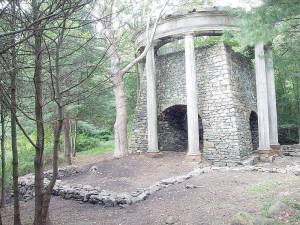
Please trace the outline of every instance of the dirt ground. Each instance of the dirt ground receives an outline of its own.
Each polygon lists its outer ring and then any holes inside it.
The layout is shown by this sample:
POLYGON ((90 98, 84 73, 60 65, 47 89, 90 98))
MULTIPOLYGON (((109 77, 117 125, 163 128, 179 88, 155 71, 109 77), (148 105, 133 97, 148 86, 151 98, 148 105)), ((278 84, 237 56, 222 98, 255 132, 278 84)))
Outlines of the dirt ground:
POLYGON ((85 166, 84 173, 79 175, 63 179, 63 183, 65 182, 73 184, 88 184, 94 186, 98 186, 102 189, 117 192, 130 192, 134 191, 138 188, 141 188, 149 186, 162 179, 187 173, 193 169, 196 165, 196 163, 185 159, 185 153, 164 152, 162 156, 157 158, 153 158, 145 155, 131 155, 124 158, 111 160, 105 160, 85 166), (95 165, 98 171, 91 172, 88 170, 95 165))
MULTIPOLYGON (((183 183, 174 185, 157 192, 144 201, 124 208, 107 208, 97 205, 85 204, 71 200, 64 200, 58 197, 53 197, 51 204, 50 214, 52 222, 56 225, 158 225, 165 224, 171 218, 176 225, 217 225, 230 224, 230 220, 236 213, 241 211, 256 215, 260 215, 267 204, 274 199, 283 196, 292 196, 300 199, 300 178, 295 176, 280 174, 253 172, 231 172, 211 172, 191 179, 183 183), (198 186, 188 190, 187 185, 198 186)), ((126 191, 138 186, 146 186, 164 178, 185 173, 195 166, 185 161, 184 155, 172 153, 161 158, 150 158, 143 156, 134 156, 124 159, 103 161, 95 164, 98 168, 98 174, 81 175, 67 179, 73 182, 85 182, 103 187, 110 188, 114 186, 115 191, 126 191)), ((34 200, 22 204, 22 219, 24 225, 32 223, 34 200)), ((10 205, 4 213, 4 225, 12 224, 12 209, 10 205)), ((277 162, 281 165, 288 163, 292 159, 284 158, 277 162)), ((91 168, 87 165, 86 169, 91 168)))

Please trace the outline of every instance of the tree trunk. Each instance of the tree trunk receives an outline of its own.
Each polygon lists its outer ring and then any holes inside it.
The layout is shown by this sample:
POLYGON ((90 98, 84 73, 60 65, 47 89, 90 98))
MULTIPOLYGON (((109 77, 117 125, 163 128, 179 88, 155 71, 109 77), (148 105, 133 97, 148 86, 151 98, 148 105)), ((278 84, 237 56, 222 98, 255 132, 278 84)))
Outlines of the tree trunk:
POLYGON ((66 111, 64 121, 64 149, 65 163, 66 161, 68 165, 71 165, 71 158, 72 146, 71 142, 70 121, 69 115, 66 111))
POLYGON ((43 219, 43 224, 45 224, 50 223, 49 216, 49 208, 51 199, 51 195, 58 175, 58 153, 60 142, 60 138, 63 126, 64 121, 63 114, 62 97, 60 91, 60 68, 59 64, 60 50, 60 45, 62 42, 63 33, 60 34, 62 34, 59 38, 58 42, 56 46, 55 69, 56 72, 55 77, 53 81, 54 81, 55 97, 54 101, 56 102, 57 108, 57 119, 56 123, 57 125, 55 129, 54 135, 53 152, 53 175, 51 180, 44 194, 43 203, 42 215, 41 216, 43 219))
POLYGON ((292 80, 293 82, 293 90, 296 103, 296 111, 297 119, 298 135, 298 142, 300 145, 300 90, 299 86, 300 82, 299 83, 300 78, 296 77, 292 80))
MULTIPOLYGON (((55 137, 55 133, 58 128, 58 122, 56 113, 53 113, 51 119, 51 126, 53 134, 53 137, 55 137)), ((58 147, 58 151, 60 151, 61 147, 59 142, 58 147)))
POLYGON ((14 207, 14 225, 18 225, 21 224, 20 217, 19 195, 18 182, 19 173, 18 172, 18 156, 17 139, 16 108, 16 72, 12 72, 11 75, 11 139, 13 160, 13 179, 14 207))
POLYGON ((6 190, 6 158, 5 139, 5 134, 6 136, 5 127, 5 112, 3 100, 3 95, 2 90, 3 92, 2 85, 0 90, 1 104, 1 142, 1 160, 2 164, 1 166, 2 170, 1 185, 1 199, 0 208, 4 208, 5 207, 6 199, 6 194, 5 196, 6 190))
POLYGON ((116 118, 114 126, 115 146, 114 153, 114 157, 119 158, 124 156, 128 154, 127 126, 127 117, 126 98, 124 86, 123 75, 121 72, 121 58, 119 54, 116 41, 117 41, 112 27, 112 23, 110 23, 109 31, 107 36, 109 40, 110 44, 108 51, 108 55, 110 55, 110 73, 115 97, 116 113, 116 118))
POLYGON ((73 132, 72 139, 72 156, 75 157, 76 155, 76 147, 77 131, 77 123, 78 123, 77 119, 75 119, 73 132))
MULTIPOLYGON (((17 136, 17 125, 16 120, 17 120, 16 116, 17 102, 16 97, 17 87, 16 83, 17 69, 17 61, 16 57, 17 57, 15 45, 15 36, 13 35, 11 42, 12 47, 11 52, 11 64, 12 70, 10 74, 10 79, 11 85, 10 89, 11 93, 11 138, 12 152, 13 160, 12 158, 13 170, 13 183, 14 205, 14 225, 21 225, 20 211, 19 198, 18 179, 19 175, 18 170, 18 159, 17 136)), ((14 17, 11 24, 12 29, 15 29, 16 21, 15 22, 16 8, 16 0, 12 1, 12 17, 14 17)))
MULTIPOLYGON (((300 146, 300 122, 298 122, 298 140, 300 146)), ((298 118, 298 121, 300 121, 300 115, 298 118)))
POLYGON ((108 50, 108 54, 110 57, 110 73, 113 86, 116 104, 116 119, 114 127, 115 135, 115 144, 114 157, 121 157, 128 154, 127 126, 127 107, 123 76, 136 64, 140 62, 146 55, 149 49, 154 38, 155 33, 157 25, 162 14, 168 2, 167 0, 164 5, 161 9, 153 25, 153 29, 151 34, 148 39, 148 43, 142 53, 131 62, 122 68, 121 65, 121 58, 118 51, 118 42, 121 36, 115 26, 119 24, 114 24, 113 16, 116 11, 115 5, 116 1, 112 0, 110 3, 110 8, 106 9, 110 12, 110 16, 105 21, 103 25, 106 29, 106 37, 108 41, 109 46, 108 50))
POLYGON ((127 118, 126 99, 124 87, 124 82, 121 76, 115 75, 112 79, 114 87, 114 91, 116 104, 116 120, 114 125, 115 137, 115 144, 114 157, 118 158, 128 154, 128 150, 127 129, 127 118))
MULTIPOLYGON (((42 28, 39 22, 34 25, 34 44, 35 66, 34 70, 35 104, 35 109, 36 129, 37 133, 36 137, 35 156, 34 162, 35 174, 35 206, 34 225, 42 225, 46 224, 47 218, 43 218, 42 214, 43 210, 43 204, 44 192, 43 194, 44 186, 44 176, 43 172, 44 166, 44 139, 45 135, 44 131, 43 108, 43 90, 42 67, 42 28)), ((38 17, 39 11, 39 7, 36 0, 32 1, 33 14, 33 18, 35 21, 38 17)))
POLYGON ((1 208, 0 209, 0 225, 2 225, 2 221, 1 208))

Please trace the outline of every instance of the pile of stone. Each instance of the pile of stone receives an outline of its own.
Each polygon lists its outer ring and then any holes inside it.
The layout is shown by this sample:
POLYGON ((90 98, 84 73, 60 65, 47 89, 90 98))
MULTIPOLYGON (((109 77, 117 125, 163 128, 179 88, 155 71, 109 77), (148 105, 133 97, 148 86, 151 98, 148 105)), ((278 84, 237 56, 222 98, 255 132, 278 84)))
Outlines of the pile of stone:
POLYGON ((293 165, 288 165, 284 168, 271 167, 253 166, 234 167, 211 167, 211 170, 216 171, 224 172, 229 171, 247 172, 248 171, 256 172, 269 173, 276 173, 287 174, 291 175, 300 176, 300 164, 296 163, 293 165))
MULTIPOLYGON (((77 166, 71 165, 69 166, 68 166, 61 168, 58 169, 58 175, 57 179, 60 179, 64 177, 67 177, 75 175, 81 172, 81 171, 77 166)), ((50 180, 51 179, 53 174, 52 170, 49 170, 44 173, 44 176, 50 180)))
POLYGON ((54 195, 63 197, 65 199, 73 199, 79 201, 102 205, 107 207, 120 206, 124 206, 129 205, 145 200, 149 196, 154 193, 160 190, 168 187, 175 184, 181 183, 193 177, 210 171, 210 168, 198 168, 185 175, 173 177, 159 181, 150 186, 146 188, 139 188, 133 192, 129 193, 125 192, 123 193, 119 193, 103 190, 97 187, 93 187, 89 185, 75 185, 63 184, 59 182, 55 185, 53 193, 54 195))
MULTIPOLYGON (((180 183, 194 176, 204 173, 208 169, 196 169, 191 172, 185 175, 181 176, 173 177, 156 182, 155 184, 146 188, 139 188, 135 191, 130 193, 117 193, 110 191, 102 190, 98 187, 93 187, 89 185, 79 185, 63 184, 61 180, 57 180, 56 184, 53 190, 53 195, 60 196, 65 199, 71 199, 79 201, 86 202, 94 204, 98 204, 109 207, 129 205, 137 202, 145 200, 148 196, 162 189, 175 184, 180 183)), ((28 175, 21 177, 19 181, 20 191, 23 200, 28 200, 34 197, 34 177, 32 174, 28 174, 28 175)), ((47 178, 44 178, 44 184, 46 185, 51 181, 47 178)))
POLYGON ((283 155, 287 156, 300 157, 300 144, 296 144, 294 145, 282 145, 281 148, 283 155))
MULTIPOLYGON (((241 172, 252 171, 270 173, 280 173, 300 176, 300 163, 292 166, 288 166, 285 168, 267 168, 256 166, 227 167, 220 167, 212 166, 201 168, 197 168, 193 170, 185 175, 172 177, 170 178, 161 180, 146 188, 139 188, 133 192, 129 193, 125 192, 123 193, 119 193, 103 190, 99 187, 93 187, 89 185, 76 185, 64 183, 60 180, 57 181, 53 191, 53 195, 60 196, 65 199, 71 199, 87 203, 97 204, 109 207, 130 205, 144 200, 152 194, 160 190, 175 184, 181 183, 193 177, 199 176, 202 174, 214 171, 224 172, 231 171, 237 171, 241 172)), ((21 177, 19 181, 20 191, 23 199, 27 200, 34 197, 34 176, 31 174, 21 177)), ((43 183, 48 184, 50 180, 46 177, 43 183)))
MULTIPOLYGON (((20 177, 19 177, 18 181, 21 199, 26 201, 27 200, 32 199, 34 196, 34 174, 31 173, 24 176, 20 177)), ((78 167, 74 166, 66 166, 68 167, 59 168, 57 178, 58 180, 64 177, 72 176, 78 174, 80 171, 78 167)), ((49 170, 44 172, 44 184, 45 186, 49 184, 49 183, 52 178, 53 174, 52 170, 49 170)))

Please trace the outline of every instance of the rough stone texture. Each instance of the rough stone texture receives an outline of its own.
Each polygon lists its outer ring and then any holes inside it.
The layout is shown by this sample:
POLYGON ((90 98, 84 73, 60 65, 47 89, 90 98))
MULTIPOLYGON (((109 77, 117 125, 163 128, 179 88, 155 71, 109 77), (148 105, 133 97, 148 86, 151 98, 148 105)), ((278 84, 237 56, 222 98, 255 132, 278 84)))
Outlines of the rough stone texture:
MULTIPOLYGON (((195 49, 196 61, 196 68, 198 87, 198 103, 200 131, 200 148, 205 158, 219 165, 230 165, 240 161, 253 152, 253 141, 257 143, 257 132, 251 132, 250 127, 250 115, 252 111, 256 111, 256 105, 255 76, 253 70, 252 64, 250 60, 234 52, 223 44, 219 44, 195 49)), ((187 137, 185 125, 180 128, 174 126, 170 120, 166 119, 166 112, 172 107, 186 107, 186 94, 184 56, 183 50, 169 54, 156 56, 157 84, 157 100, 159 147, 162 150, 180 150, 186 150, 187 137)), ((130 145, 130 150, 134 152, 140 150, 147 151, 146 92, 146 86, 145 73, 142 73, 140 79, 140 87, 139 96, 133 126, 132 138, 130 145)), ((181 118, 182 121, 187 118, 181 118)), ((186 115, 185 111, 182 115, 186 115)))
POLYGON ((297 144, 293 145, 282 145, 281 148, 283 155, 290 156, 296 156, 300 157, 300 144, 297 144))
POLYGON ((229 48, 227 46, 227 58, 230 69, 230 79, 230 84, 232 88, 233 100, 237 107, 234 107, 234 117, 236 118, 236 122, 238 131, 239 141, 239 145, 240 153, 241 157, 247 156, 252 153, 252 150, 256 150, 257 148, 253 149, 253 145, 254 147, 258 147, 258 122, 256 116, 256 121, 250 121, 251 112, 254 112, 255 116, 256 108, 256 90, 254 70, 251 61, 247 58, 239 54, 234 52, 229 48), (251 122, 253 127, 253 132, 251 135, 251 130, 250 128, 251 122))
POLYGON ((129 147, 129 151, 132 152, 147 151, 147 147, 148 143, 147 138, 148 133, 147 130, 147 112, 146 91, 146 77, 144 68, 145 66, 145 62, 143 62, 139 64, 140 75, 138 95, 137 103, 133 120, 132 127, 132 131, 130 143, 129 147))
MULTIPOLYGON (((34 197, 34 174, 31 173, 24 176, 20 177, 19 177, 18 181, 21 199, 24 200, 28 200, 34 197)), ((58 174, 57 178, 58 180, 64 177, 72 176, 77 174, 81 171, 78 167, 74 166, 66 166, 68 167, 59 168, 58 170, 58 174)), ((50 170, 44 172, 44 184, 47 185, 49 184, 50 180, 52 177, 52 170, 50 170)))

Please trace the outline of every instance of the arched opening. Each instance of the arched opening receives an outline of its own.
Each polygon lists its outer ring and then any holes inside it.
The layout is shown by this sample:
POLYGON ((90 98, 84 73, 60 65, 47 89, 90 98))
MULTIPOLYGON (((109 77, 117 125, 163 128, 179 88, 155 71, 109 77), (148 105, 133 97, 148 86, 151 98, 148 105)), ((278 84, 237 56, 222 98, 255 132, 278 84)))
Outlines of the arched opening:
MULTIPOLYGON (((175 105, 168 108, 161 113, 158 118, 159 145, 159 149, 162 151, 175 151, 182 152, 187 151, 188 145, 187 119, 187 109, 186 105, 175 105)), ((199 134, 200 150, 204 149, 203 148, 203 127, 201 118, 198 115, 199 121, 199 134)))
POLYGON ((258 137, 259 139, 258 132, 258 117, 257 115, 253 110, 250 115, 249 121, 250 123, 251 138, 253 151, 257 150, 259 146, 259 141, 258 137))

